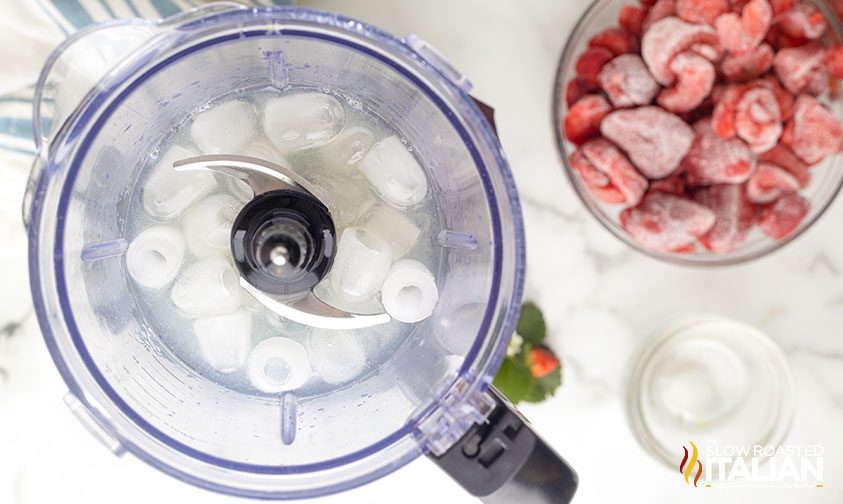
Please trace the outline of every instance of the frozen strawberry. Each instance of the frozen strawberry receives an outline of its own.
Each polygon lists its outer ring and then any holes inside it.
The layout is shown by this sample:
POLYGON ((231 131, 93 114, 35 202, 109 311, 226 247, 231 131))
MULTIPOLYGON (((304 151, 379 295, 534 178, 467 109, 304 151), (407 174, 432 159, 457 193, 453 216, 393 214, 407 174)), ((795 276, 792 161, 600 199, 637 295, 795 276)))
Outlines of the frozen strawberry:
POLYGON ((708 208, 683 197, 658 192, 649 192, 639 206, 623 211, 620 216, 621 225, 634 240, 647 249, 660 252, 671 252, 685 250, 711 229, 715 222, 715 214, 708 208))
MULTIPOLYGON (((604 139, 597 139, 583 145, 581 152, 594 168, 604 174, 608 180, 610 185, 619 191, 623 196, 623 202, 631 206, 638 205, 648 187, 648 182, 634 167, 620 150, 610 142, 604 139)), ((598 181, 593 175, 588 175, 593 181, 598 181)))
POLYGON ((701 237, 700 241, 706 249, 714 253, 723 254, 729 253, 740 247, 746 240, 755 223, 757 208, 752 202, 748 200, 743 186, 739 185, 724 184, 708 187, 696 192, 694 196, 695 201, 709 208, 715 214, 716 222, 710 231, 701 237))
POLYGON ((597 187, 606 187, 610 185, 609 177, 603 172, 598 169, 590 162, 581 148, 572 154, 569 158, 569 163, 579 174, 584 183, 590 186, 597 187))
POLYGON ((805 187, 810 183, 811 177, 808 165, 796 156, 790 149, 781 144, 762 154, 758 158, 759 162, 769 163, 777 166, 785 170, 793 176, 799 183, 800 187, 805 187))
POLYGON ((714 46, 700 43, 701 44, 694 44, 689 47, 688 51, 702 56, 710 61, 715 61, 719 59, 721 55, 721 52, 719 48, 714 46))
POLYGON ((765 85, 773 91, 781 113, 782 119, 787 120, 792 116, 795 99, 793 95, 782 87, 776 77, 772 75, 768 75, 763 78, 756 81, 757 83, 765 85))
POLYGON ((651 106, 628 110, 618 110, 606 116, 601 124, 601 133, 625 151, 633 163, 647 178, 656 179, 667 177, 677 169, 690 148, 694 138, 694 132, 682 119, 659 108, 651 106))
POLYGON ((566 138, 575 144, 579 145, 599 134, 600 123, 603 119, 612 109, 611 105, 600 95, 588 95, 580 100, 571 107, 564 121, 564 127, 566 138))
POLYGON ((731 12, 721 15, 715 20, 714 25, 720 37, 723 48, 734 54, 744 53, 757 47, 765 38, 772 22, 773 12, 767 0, 752 0, 745 5, 740 15, 731 12))
POLYGON ((823 93, 828 85, 828 75, 825 65, 826 50, 816 42, 799 47, 782 49, 775 55, 773 65, 776 75, 787 90, 794 94, 806 93, 816 95, 823 93))
POLYGON ((696 244, 688 244, 690 245, 673 250, 672 253, 676 254, 680 254, 687 255, 695 254, 697 250, 696 244))
POLYGON ((717 17, 729 11, 730 7, 728 0, 676 0, 676 13, 678 17, 689 23, 702 23, 712 25, 717 17))
POLYGON ((582 98, 598 90, 581 78, 577 77, 569 81, 566 87, 566 104, 570 107, 582 98))
POLYGON ((643 25, 649 11, 646 8, 633 5, 627 5, 622 7, 619 16, 619 25, 631 33, 639 37, 640 37, 643 31, 643 25))
POLYGON ((599 76, 599 82, 614 106, 619 107, 626 107, 650 104, 658 92, 659 86, 652 77, 642 59, 638 55, 628 54, 619 56, 604 66, 599 76))
POLYGON ((664 89, 657 98, 657 103, 668 111, 680 113, 688 112, 698 107, 710 93, 716 77, 716 72, 710 61, 695 53, 687 52, 676 56, 670 66, 672 72, 677 76, 677 80, 673 87, 664 89))
POLYGON ((796 4, 796 0, 769 0, 773 13, 774 17, 776 18, 789 11, 794 8, 796 4))
POLYGON ((767 44, 761 44, 756 48, 741 54, 730 54, 725 57, 721 63, 721 72, 729 81, 739 83, 747 82, 755 79, 766 73, 771 67, 773 62, 774 54, 772 47, 767 44))
POLYGON ((674 15, 675 13, 675 0, 658 0, 651 7, 643 23, 643 31, 646 32, 652 25, 658 21, 674 15))
POLYGON ((760 215, 759 226, 764 233, 777 240, 781 240, 795 231, 803 221, 810 209, 810 202, 795 193, 785 195, 778 199, 774 203, 763 208, 760 215))
POLYGON ((836 44, 829 48, 826 55, 826 63, 829 73, 836 79, 843 79, 843 45, 839 44, 836 44))
POLYGON ((575 65, 576 75, 592 86, 598 86, 598 76, 603 66, 615 57, 613 53, 607 49, 602 47, 588 47, 579 58, 575 65))
POLYGON ((734 138, 737 134, 736 117, 738 102, 739 104, 743 91, 743 86, 727 86, 721 93, 712 114, 712 128, 715 133, 722 138, 734 138))
POLYGON ((827 31, 827 23, 822 13, 813 5, 809 2, 801 2, 785 14, 778 22, 778 28, 782 33, 791 38, 805 41, 818 39, 827 31))
POLYGON ((694 126, 696 134, 693 144, 683 164, 686 171, 686 178, 689 185, 694 186, 722 184, 739 184, 748 180, 754 172, 756 167, 755 158, 747 145, 739 138, 723 139, 712 130, 711 121, 705 119, 697 122, 694 126))
POLYGON ((618 55, 636 52, 638 49, 638 39, 629 32, 621 28, 609 28, 592 37, 588 45, 591 47, 602 47, 610 50, 613 54, 618 55))
POLYGON ((782 140, 797 156, 810 165, 818 163, 830 155, 843 151, 843 125, 833 113, 811 96, 801 95, 796 101, 793 116, 789 122, 782 140))
POLYGON ((771 203, 783 195, 798 191, 800 187, 799 181, 791 174, 787 171, 775 165, 763 162, 760 163, 756 172, 747 184, 747 194, 749 199, 755 203, 762 204, 771 203))
POLYGON ((743 92, 737 104, 735 114, 735 123, 737 136, 745 141, 753 152, 762 153, 773 148, 778 142, 783 130, 781 114, 775 95, 772 90, 762 85, 750 85, 743 92))
POLYGON ((694 47, 694 52, 707 56, 718 54, 719 48, 719 40, 716 32, 710 26, 689 24, 675 17, 668 17, 653 24, 646 32, 642 40, 642 56, 655 80, 664 86, 671 85, 677 76, 671 69, 671 64, 676 56, 694 47), (711 50, 707 55, 701 49, 706 47, 711 50))
POLYGON ((681 196, 685 194, 686 190, 686 182, 683 174, 674 174, 666 178, 650 182, 650 192, 662 192, 681 196))
POLYGON ((580 178, 585 185, 592 196, 599 201, 609 204, 620 204, 624 202, 626 198, 619 190, 612 185, 607 175, 592 165, 580 149, 570 156, 569 161, 572 168, 579 173, 580 178))

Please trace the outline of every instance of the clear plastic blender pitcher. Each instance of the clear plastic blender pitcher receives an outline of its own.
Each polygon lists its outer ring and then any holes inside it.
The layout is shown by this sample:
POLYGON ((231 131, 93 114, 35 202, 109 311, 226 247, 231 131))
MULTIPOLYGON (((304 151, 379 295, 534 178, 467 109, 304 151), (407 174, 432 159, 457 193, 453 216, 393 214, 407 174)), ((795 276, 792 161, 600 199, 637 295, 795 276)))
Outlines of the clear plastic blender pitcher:
MULTIPOLYGON (((424 454, 486 502, 569 502, 576 487, 576 476, 489 384, 502 360, 518 316, 525 268, 523 227, 515 188, 495 132, 468 94, 470 83, 418 37, 396 38, 364 23, 326 13, 294 8, 248 8, 230 4, 214 4, 165 21, 129 20, 99 25, 71 37, 50 57, 39 82, 34 121, 38 153, 23 207, 29 234, 31 286, 46 344, 70 390, 65 400, 86 427, 114 453, 129 452, 170 475, 214 491, 256 498, 302 498, 340 491, 372 481, 424 454), (138 275, 132 254, 142 222, 178 229, 181 209, 160 204, 152 217, 144 214, 150 169, 162 164, 180 175, 161 187, 181 195, 199 193, 198 187, 234 188, 245 196, 223 253, 200 261, 203 267, 174 264, 173 275, 194 273, 193 282, 138 275), (357 220, 380 223, 381 240, 395 253, 394 212, 424 220, 417 240, 424 245, 425 282, 435 293, 429 312, 414 316, 427 297, 401 287, 401 279, 418 278, 418 265, 404 269, 391 292, 385 280, 380 294, 345 306, 318 292, 323 285, 359 286, 356 274, 376 264, 345 259, 354 246, 377 248, 354 231, 357 220), (160 151, 168 136, 197 124, 199 115, 227 99, 248 103, 253 95, 276 101, 275 109, 249 104, 269 136, 275 121, 299 121, 271 141, 291 151, 271 160, 256 149, 247 154, 191 148, 170 159, 160 151), (395 137, 423 172, 415 187, 399 174, 385 176, 395 158, 385 156, 341 170, 310 155, 317 147, 332 148, 357 117, 375 120, 386 130, 364 148, 395 148, 395 137), (213 332, 225 351, 229 335, 246 328, 244 356, 259 360, 257 380, 226 352, 205 369, 202 353, 189 351, 201 326, 213 332), (206 320, 196 299, 221 286, 252 325, 238 325, 236 318, 206 320), (352 180, 372 185, 367 190, 390 214, 377 218, 346 214, 352 180), (277 101, 318 95, 340 106, 327 115, 324 103, 308 116, 306 99, 277 101), (336 377, 355 357, 362 363, 354 375, 336 377), (330 280, 342 269, 355 280, 330 280), (296 169, 298 159, 310 159, 309 169, 296 169), (290 370, 305 358, 311 365, 290 370)), ((240 124, 223 117, 208 126, 224 145, 242 132, 240 124)), ((139 268, 172 264, 164 253, 147 255, 139 268)), ((170 248, 186 258, 203 255, 192 247, 170 248)), ((229 298, 211 298, 221 308, 229 298)))

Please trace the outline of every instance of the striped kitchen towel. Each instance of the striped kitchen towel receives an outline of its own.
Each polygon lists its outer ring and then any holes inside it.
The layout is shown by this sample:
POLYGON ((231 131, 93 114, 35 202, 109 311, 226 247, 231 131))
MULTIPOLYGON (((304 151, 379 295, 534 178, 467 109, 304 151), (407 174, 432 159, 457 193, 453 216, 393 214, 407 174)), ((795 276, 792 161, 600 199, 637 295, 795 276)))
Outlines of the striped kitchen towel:
MULTIPOLYGON (((34 86, 41 68, 52 50, 68 35, 85 26, 115 18, 130 17, 161 18, 173 15, 206 2, 199 0, 27 0, 4 2, 3 15, 0 19, 0 47, 8 48, 0 52, 0 119, 0 162, 17 164, 30 161, 34 153, 34 145, 31 121, 34 86)), ((291 0, 237 0, 246 5, 274 5, 289 4, 291 0)))

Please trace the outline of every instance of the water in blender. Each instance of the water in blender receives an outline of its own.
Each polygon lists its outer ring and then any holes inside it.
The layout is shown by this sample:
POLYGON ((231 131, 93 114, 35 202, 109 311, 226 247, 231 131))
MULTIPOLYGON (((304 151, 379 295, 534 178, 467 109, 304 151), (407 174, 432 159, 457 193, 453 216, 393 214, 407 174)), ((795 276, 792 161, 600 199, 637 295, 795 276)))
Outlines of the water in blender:
MULTIPOLYGON (((442 260, 436 206, 421 163, 412 146, 360 102, 327 89, 264 89, 242 90, 194 109, 162 136, 159 144, 149 156, 134 189, 127 228, 130 241, 126 264, 145 320, 172 352, 196 372, 228 388, 252 394, 271 394, 292 391, 298 396, 317 396, 374 372, 436 307, 436 277, 442 260), (336 228, 337 252, 331 272, 313 289, 321 301, 346 311, 368 313, 389 312, 392 321, 362 330, 341 330, 311 327, 277 315, 240 287, 229 241, 233 220, 254 194, 246 184, 230 175, 208 172, 175 172, 173 162, 205 154, 236 154, 262 159, 291 168, 323 193, 336 228), (355 256, 353 251, 362 247, 366 253, 355 256)), ((289 257, 270 258, 283 264, 289 257)))

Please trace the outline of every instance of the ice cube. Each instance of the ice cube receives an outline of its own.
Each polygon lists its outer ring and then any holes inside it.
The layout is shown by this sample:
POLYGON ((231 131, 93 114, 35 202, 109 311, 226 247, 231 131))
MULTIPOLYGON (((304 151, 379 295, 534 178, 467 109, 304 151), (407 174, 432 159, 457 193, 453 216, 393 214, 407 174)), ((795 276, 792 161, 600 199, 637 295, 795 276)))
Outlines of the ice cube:
POLYGON ((367 300, 374 296, 383 283, 392 261, 392 252, 387 241, 379 236, 360 228, 349 227, 342 232, 337 247, 337 252, 330 273, 330 279, 331 287, 335 293, 345 300, 351 302, 358 302, 367 300))
POLYGON ((241 301, 243 307, 276 329, 282 328, 286 330, 290 329, 288 321, 281 315, 269 309, 249 292, 241 287, 241 301))
POLYGON ((233 313, 217 316, 201 318, 194 321, 193 326, 202 358, 213 368, 224 373, 232 373, 242 368, 248 357, 251 347, 252 325, 252 316, 248 311, 241 309, 233 313))
POLYGON ((374 144, 360 163, 359 168, 384 200, 398 207, 406 207, 415 205, 421 202, 427 194, 428 186, 426 176, 420 165, 404 143, 397 136, 391 136, 374 144))
POLYGON ((173 163, 180 160, 201 155, 198 150, 173 144, 162 156, 145 183, 142 193, 142 199, 145 210, 154 217, 166 220, 174 217, 182 212, 197 199, 211 192, 216 185, 216 181, 212 173, 205 171, 178 172, 173 167, 173 163))
POLYGON ((245 204, 254 198, 254 191, 246 182, 236 177, 225 174, 219 174, 218 177, 225 192, 231 195, 239 201, 245 204))
POLYGON ((361 127, 353 127, 345 129, 339 133, 335 139, 330 142, 320 154, 330 164, 337 163, 339 169, 345 168, 356 165, 366 156, 374 142, 374 134, 368 129, 361 127))
POLYGON ((398 321, 409 323, 414 323, 429 317, 433 312, 438 301, 438 290, 433 276, 428 268, 420 262, 410 259, 404 259, 394 263, 390 269, 382 287, 382 301, 386 312, 398 321))
POLYGON ((323 145, 329 142, 340 132, 345 122, 345 113, 341 102, 332 96, 320 93, 302 93, 273 98, 267 101, 263 118, 263 126, 267 137, 282 154, 323 145))
POLYGON ((259 343, 252 351, 248 358, 247 370, 251 384, 258 390, 269 393, 276 393, 299 388, 309 379, 311 372, 308 354, 304 346, 297 342, 283 337, 271 337, 259 343))
POLYGON ((243 204, 231 196, 224 194, 218 194, 207 198, 193 206, 184 216, 182 223, 188 247, 195 256, 202 258, 215 253, 226 254, 230 249, 230 236, 233 224, 243 204))
POLYGON ((217 255, 212 255, 189 266, 177 280, 171 291, 171 298, 177 308, 187 316, 194 317, 204 317, 231 313, 237 310, 241 304, 241 298, 238 274, 225 258, 217 255))
POLYGON ((351 301, 335 291, 329 276, 313 288, 313 292, 316 297, 323 302, 336 309, 345 311, 351 313, 363 315, 371 315, 382 314, 384 311, 379 299, 375 296, 362 300, 355 300, 351 301))
POLYGON ((192 121, 190 132, 194 142, 204 154, 239 154, 257 134, 257 116, 251 104, 240 100, 232 100, 212 107, 196 116, 192 121))
POLYGON ((351 224, 374 205, 378 200, 365 179, 354 173, 343 173, 331 170, 315 170, 303 175, 309 182, 320 189, 325 196, 324 202, 330 211, 333 220, 336 227, 341 229, 351 224))
POLYGON ((353 334, 339 331, 318 331, 311 335, 308 341, 308 349, 313 370, 325 382, 331 384, 339 384, 347 382, 360 375, 365 368, 367 355, 362 344, 353 334))
POLYGON ((156 289, 163 287, 173 280, 183 264, 185 249, 185 242, 181 233, 175 228, 164 226, 153 226, 140 233, 129 246, 126 252, 126 263, 127 269, 132 278, 141 286, 156 289))
POLYGON ((421 232, 420 228, 410 219, 401 212, 387 205, 379 205, 366 216, 361 227, 385 238, 390 244, 394 259, 400 258, 407 254, 416 244, 421 232))
POLYGON ((246 147, 242 152, 242 155, 246 156, 253 157, 274 163, 289 166, 287 159, 279 153, 271 143, 265 137, 260 136, 246 147))

